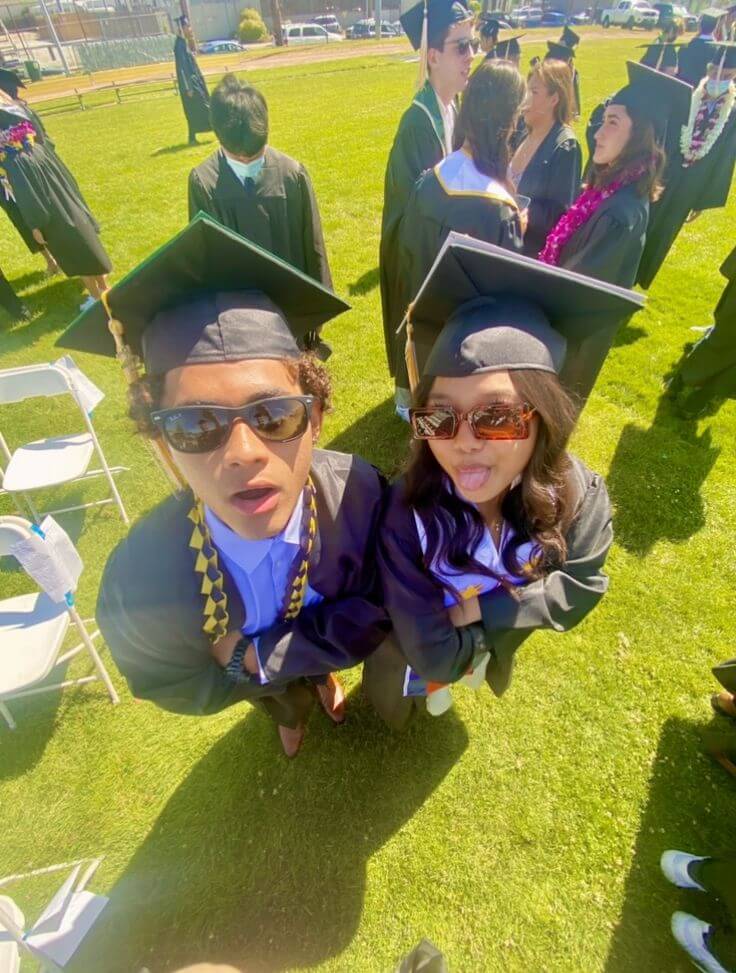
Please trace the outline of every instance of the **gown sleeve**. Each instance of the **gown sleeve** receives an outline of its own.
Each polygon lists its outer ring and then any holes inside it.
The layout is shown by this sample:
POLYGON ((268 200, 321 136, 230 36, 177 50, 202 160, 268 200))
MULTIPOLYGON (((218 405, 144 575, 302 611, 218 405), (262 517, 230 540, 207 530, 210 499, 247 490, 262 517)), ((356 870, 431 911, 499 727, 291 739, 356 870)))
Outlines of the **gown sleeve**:
POLYGON ((582 168, 582 151, 577 140, 570 139, 557 146, 550 160, 550 170, 547 182, 547 191, 545 195, 532 197, 529 207, 529 231, 543 227, 547 232, 540 232, 538 237, 546 236, 570 206, 577 196, 580 188, 582 168))
POLYGON ((426 160, 432 160, 438 153, 436 136, 428 125, 407 124, 401 126, 391 151, 386 178, 386 201, 390 203, 396 219, 402 214, 417 180, 424 170, 430 165, 426 160))
POLYGON ((306 170, 302 165, 299 178, 302 203, 302 223, 304 238, 303 243, 306 262, 305 272, 314 279, 320 282, 327 288, 331 290, 333 286, 325 245, 319 209, 311 181, 306 170))
POLYGON ((585 242, 568 257, 563 252, 561 264, 565 269, 577 272, 606 282, 629 287, 632 282, 624 281, 631 259, 631 249, 635 240, 641 238, 643 247, 643 235, 639 228, 632 228, 618 220, 613 213, 604 213, 597 220, 585 242))
POLYGON ((46 204, 43 183, 43 176, 34 161, 31 153, 22 153, 5 162, 7 176, 15 198, 15 204, 24 222, 29 228, 43 230, 51 221, 51 212, 46 204))
POLYGON ((189 175, 188 186, 188 199, 189 217, 190 221, 199 211, 210 213, 210 199, 201 182, 196 170, 192 170, 189 175))
POLYGON ((707 177, 703 179, 701 191, 693 203, 692 209, 697 211, 720 208, 726 205, 730 192, 736 161, 736 117, 732 117, 728 124, 730 129, 722 135, 722 145, 713 148, 718 155, 716 165, 711 167, 707 177))

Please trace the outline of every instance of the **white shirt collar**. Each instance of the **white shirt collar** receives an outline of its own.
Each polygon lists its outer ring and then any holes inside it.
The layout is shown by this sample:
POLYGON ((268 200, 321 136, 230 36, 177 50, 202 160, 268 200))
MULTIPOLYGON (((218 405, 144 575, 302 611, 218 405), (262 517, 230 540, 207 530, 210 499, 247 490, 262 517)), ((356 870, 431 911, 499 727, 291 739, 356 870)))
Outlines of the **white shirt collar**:
POLYGON ((248 573, 254 572, 277 543, 286 544, 298 547, 300 543, 303 506, 303 491, 299 497, 289 520, 283 531, 274 537, 261 540, 249 540, 241 537, 219 519, 209 508, 205 507, 205 517, 214 544, 222 554, 248 573))

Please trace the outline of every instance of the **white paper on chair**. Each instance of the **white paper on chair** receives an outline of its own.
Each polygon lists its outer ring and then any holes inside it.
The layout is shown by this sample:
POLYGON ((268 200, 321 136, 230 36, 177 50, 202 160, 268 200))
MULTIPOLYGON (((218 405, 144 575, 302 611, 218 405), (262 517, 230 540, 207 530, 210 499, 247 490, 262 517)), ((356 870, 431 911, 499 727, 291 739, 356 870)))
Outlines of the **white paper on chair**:
POLYGON ((79 368, 70 355, 65 355, 56 360, 53 364, 64 368, 69 374, 74 393, 78 401, 87 414, 91 414, 94 409, 104 398, 104 394, 79 368))
POLYGON ((71 900, 77 878, 81 869, 81 863, 75 867, 47 905, 31 930, 32 934, 41 933, 47 933, 57 931, 71 900))
POLYGON ((61 967, 65 966, 108 902, 109 898, 85 891, 71 893, 67 906, 61 917, 58 927, 52 931, 42 932, 37 930, 38 923, 25 937, 26 943, 44 957, 50 959, 61 967))
POLYGON ((45 538, 34 532, 29 537, 15 543, 11 548, 10 552, 49 597, 56 602, 63 602, 67 593, 75 591, 83 566, 81 559, 67 534, 51 517, 47 515, 40 526, 45 538))

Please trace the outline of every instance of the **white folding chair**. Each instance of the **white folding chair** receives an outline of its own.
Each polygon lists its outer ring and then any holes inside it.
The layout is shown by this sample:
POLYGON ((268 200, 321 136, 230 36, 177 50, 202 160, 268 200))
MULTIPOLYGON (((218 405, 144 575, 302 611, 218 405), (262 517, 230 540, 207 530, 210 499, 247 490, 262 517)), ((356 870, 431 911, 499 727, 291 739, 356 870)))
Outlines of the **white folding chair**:
POLYGON ((86 428, 84 433, 58 436, 29 443, 12 451, 0 432, 0 452, 5 460, 5 469, 0 471, 0 491, 23 498, 34 520, 39 523, 41 516, 28 495, 36 491, 105 475, 111 495, 101 500, 60 508, 46 512, 56 514, 113 503, 117 505, 123 521, 128 524, 129 520, 114 480, 114 475, 128 468, 119 466, 109 467, 97 437, 89 414, 82 401, 77 376, 88 382, 72 363, 73 369, 58 362, 19 367, 0 371, 0 405, 19 402, 34 398, 70 394, 82 414, 86 428), (95 451, 100 464, 98 469, 88 469, 95 451))
POLYGON ((33 926, 26 930, 24 914, 10 896, 0 895, 0 973, 18 973, 22 956, 35 958, 41 972, 63 970, 109 900, 107 897, 87 892, 86 887, 102 860, 98 858, 60 864, 0 879, 0 888, 19 881, 61 871, 70 871, 69 875, 47 904, 33 926), (82 873, 82 866, 86 864, 87 868, 82 873))
POLYGON ((35 695, 75 685, 82 685, 100 679, 104 684, 113 704, 118 704, 119 698, 94 643, 101 633, 96 629, 90 633, 87 627, 94 619, 81 620, 75 605, 74 592, 81 565, 71 540, 49 516, 42 523, 48 534, 21 517, 0 516, 0 556, 14 556, 44 590, 0 600, 0 714, 12 731, 17 726, 6 704, 10 700, 35 695), (39 685, 53 671, 84 651, 91 657, 96 673, 75 679, 67 679, 52 685, 39 685), (60 655, 71 624, 82 640, 71 649, 60 655), (70 568, 49 537, 59 537, 70 562, 77 559, 70 568))

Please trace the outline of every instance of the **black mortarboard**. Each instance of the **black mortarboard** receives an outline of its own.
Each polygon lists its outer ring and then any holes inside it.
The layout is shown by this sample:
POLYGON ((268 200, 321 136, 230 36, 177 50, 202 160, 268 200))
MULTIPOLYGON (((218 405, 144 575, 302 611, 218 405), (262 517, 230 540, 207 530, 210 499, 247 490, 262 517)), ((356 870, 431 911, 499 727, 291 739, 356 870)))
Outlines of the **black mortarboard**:
POLYGON ((483 37, 493 37, 497 36, 501 29, 501 23, 497 18, 487 17, 482 18, 480 24, 480 32, 483 37))
POLYGON ((11 98, 15 99, 19 88, 25 88, 26 86, 20 76, 15 72, 4 68, 0 68, 0 89, 10 95, 11 98))
POLYGON ((716 42, 708 46, 713 49, 713 57, 711 63, 718 66, 719 70, 726 69, 733 70, 736 66, 736 43, 732 42, 716 42))
POLYGON ((736 694, 736 659, 731 659, 719 664, 712 669, 714 675, 725 689, 730 692, 736 694))
POLYGON ((576 32, 566 25, 563 30, 560 40, 560 43, 570 48, 576 47, 580 42, 580 36, 576 32))
POLYGON ((113 286, 104 297, 79 316, 57 341, 58 346, 112 356, 116 354, 116 344, 107 325, 111 318, 122 326, 122 342, 144 361, 148 374, 159 374, 186 363, 291 357, 299 355, 298 341, 349 306, 316 281, 200 212, 186 227, 113 286))
POLYGON ((609 100, 608 105, 621 105, 646 118, 653 124, 658 140, 664 139, 668 124, 672 121, 684 124, 688 117, 692 93, 692 89, 684 82, 640 63, 627 61, 629 83, 609 100))
POLYGON ((575 57, 575 52, 574 48, 558 42, 548 41, 547 43, 548 51, 544 59, 553 60, 560 60, 566 62, 575 57))
POLYGON ((660 42, 637 45, 638 49, 644 49, 646 53, 642 56, 641 63, 658 71, 662 71, 666 68, 676 68, 678 63, 677 49, 685 45, 681 43, 667 42, 660 42))
POLYGON ((422 0, 401 15, 400 22, 415 51, 421 48, 424 19, 426 7, 428 47, 436 47, 441 44, 448 29, 455 24, 470 19, 472 15, 465 0, 422 0))
POLYGON ((496 44, 495 52, 498 59, 506 59, 519 58, 521 55, 521 48, 518 41, 526 35, 520 34, 510 38, 506 39, 496 44))
POLYGON ((619 326, 644 304, 644 298, 637 293, 535 260, 455 232, 449 234, 407 315, 407 323, 414 346, 418 373, 429 376, 462 377, 484 371, 530 369, 559 373, 563 381, 584 398, 591 389, 619 326))

